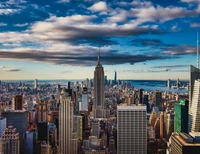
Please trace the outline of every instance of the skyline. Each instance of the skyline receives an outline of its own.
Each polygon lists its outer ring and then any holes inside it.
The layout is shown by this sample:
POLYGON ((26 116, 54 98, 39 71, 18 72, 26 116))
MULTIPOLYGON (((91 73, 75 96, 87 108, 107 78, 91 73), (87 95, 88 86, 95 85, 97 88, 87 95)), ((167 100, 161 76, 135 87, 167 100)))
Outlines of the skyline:
POLYGON ((115 69, 118 73, 118 79, 158 79, 162 80, 171 79, 189 79, 189 65, 196 65, 196 57, 197 33, 200 29, 200 1, 196 0, 176 0, 172 2, 165 2, 157 0, 145 1, 140 0, 132 1, 121 1, 117 0, 109 1, 85 0, 81 3, 80 1, 64 0, 51 0, 47 1, 32 0, 28 1, 22 0, 3 0, 0 5, 0 15, 1 19, 0 26, 0 80, 32 80, 36 78, 40 80, 47 79, 76 79, 93 78, 95 66, 97 63, 99 46, 101 51, 101 61, 108 79, 113 79, 115 69))

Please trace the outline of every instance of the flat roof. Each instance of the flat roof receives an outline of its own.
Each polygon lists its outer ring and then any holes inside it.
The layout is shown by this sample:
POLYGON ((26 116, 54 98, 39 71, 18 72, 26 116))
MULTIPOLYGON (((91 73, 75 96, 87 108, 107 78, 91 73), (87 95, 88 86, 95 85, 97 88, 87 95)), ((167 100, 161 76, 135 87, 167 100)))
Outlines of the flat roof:
POLYGON ((146 106, 144 105, 145 106, 140 106, 133 105, 129 106, 117 106, 117 110, 135 110, 133 109, 140 110, 145 110, 146 112, 146 106))
POLYGON ((174 136, 180 141, 183 146, 200 146, 200 143, 194 143, 196 142, 191 143, 187 143, 183 138, 178 135, 174 136))

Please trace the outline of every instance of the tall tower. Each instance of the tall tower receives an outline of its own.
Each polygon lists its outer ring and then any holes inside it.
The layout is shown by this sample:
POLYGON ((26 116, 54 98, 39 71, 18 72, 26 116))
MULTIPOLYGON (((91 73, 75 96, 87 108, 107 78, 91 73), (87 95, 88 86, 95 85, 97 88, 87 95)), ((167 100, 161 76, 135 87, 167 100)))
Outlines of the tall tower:
POLYGON ((6 125, 6 118, 2 117, 0 117, 0 138, 7 126, 6 125))
POLYGON ((104 101, 104 69, 102 65, 100 63, 100 49, 99 51, 98 60, 97 64, 95 68, 94 75, 94 107, 95 111, 94 114, 95 118, 101 118, 103 117, 104 101))
POLYGON ((156 105, 159 109, 161 111, 163 107, 162 102, 162 92, 160 90, 156 90, 155 93, 155 103, 156 105))
POLYGON ((82 101, 81 110, 89 111, 88 110, 88 102, 89 100, 88 95, 88 91, 87 87, 84 87, 82 93, 82 101))
POLYGON ((147 154, 147 124, 146 111, 146 107, 145 105, 143 106, 117 106, 117 153, 120 154, 131 154, 129 153, 136 154, 147 154))
POLYGON ((117 72, 115 70, 114 75, 114 84, 117 84, 117 72))
POLYGON ((63 89, 61 92, 60 100, 59 113, 59 153, 66 154, 76 154, 71 150, 73 150, 71 145, 74 140, 73 137, 73 125, 74 108, 72 100, 72 95, 69 94, 66 89, 63 89))
POLYGON ((47 122, 47 100, 41 100, 39 101, 39 105, 38 108, 39 106, 38 111, 38 122, 47 122))
POLYGON ((34 88, 35 90, 38 86, 38 80, 36 78, 34 81, 34 88))

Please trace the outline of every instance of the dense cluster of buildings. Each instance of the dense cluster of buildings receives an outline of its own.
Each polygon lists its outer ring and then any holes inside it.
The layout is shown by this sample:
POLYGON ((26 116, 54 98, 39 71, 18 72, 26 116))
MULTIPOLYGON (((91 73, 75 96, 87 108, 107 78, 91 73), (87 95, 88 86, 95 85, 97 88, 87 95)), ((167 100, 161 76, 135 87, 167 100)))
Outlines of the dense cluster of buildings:
MULTIPOLYGON (((67 86, 55 83, 39 83, 37 79, 33 83, 27 82, 0 82, 0 153, 9 154, 148 154, 162 154, 166 153, 173 154, 186 154, 190 152, 194 154, 200 149, 200 98, 200 71, 198 68, 191 66, 190 70, 190 94, 182 94, 178 93, 164 92, 159 90, 151 91, 145 91, 145 89, 137 89, 128 82, 117 80, 117 72, 114 73, 114 80, 108 80, 104 73, 104 69, 100 61, 100 53, 94 73, 94 79, 77 82, 68 82, 67 86)), ((170 85, 170 81, 168 81, 168 86, 170 85)))

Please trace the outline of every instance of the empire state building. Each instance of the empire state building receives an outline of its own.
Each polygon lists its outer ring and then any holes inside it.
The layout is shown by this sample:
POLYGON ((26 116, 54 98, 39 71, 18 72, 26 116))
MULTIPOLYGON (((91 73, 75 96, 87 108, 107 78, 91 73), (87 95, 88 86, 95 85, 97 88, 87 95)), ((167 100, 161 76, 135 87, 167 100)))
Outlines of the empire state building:
POLYGON ((100 63, 100 49, 99 51, 98 58, 98 62, 95 68, 94 75, 94 117, 97 118, 103 118, 104 116, 104 69, 102 65, 100 63))

